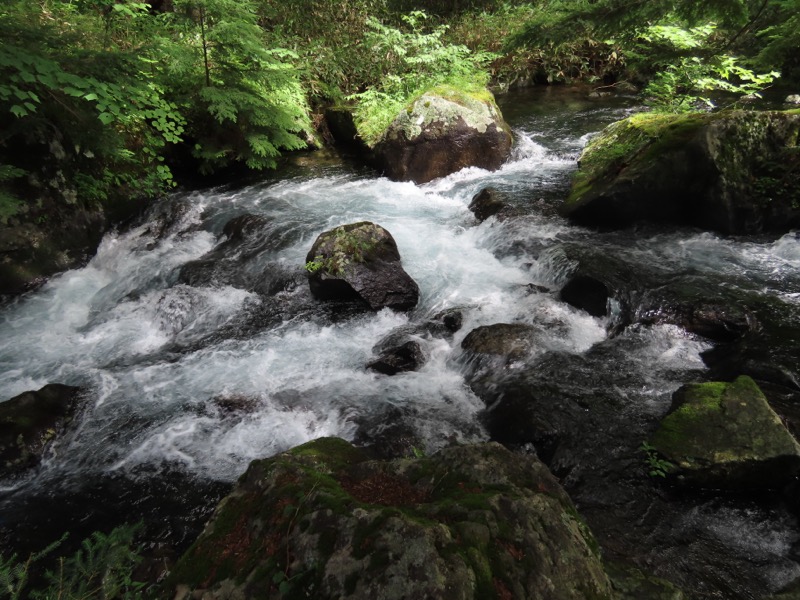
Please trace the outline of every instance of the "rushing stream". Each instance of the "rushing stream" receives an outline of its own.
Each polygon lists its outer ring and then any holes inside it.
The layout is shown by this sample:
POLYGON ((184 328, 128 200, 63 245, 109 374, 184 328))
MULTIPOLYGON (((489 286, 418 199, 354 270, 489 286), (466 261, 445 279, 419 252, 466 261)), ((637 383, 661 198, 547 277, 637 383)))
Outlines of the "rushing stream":
POLYGON ((477 326, 503 322, 532 324, 542 331, 529 362, 562 382, 565 394, 591 395, 601 388, 615 400, 615 418, 628 423, 628 441, 607 451, 611 458, 598 469, 591 436, 567 457, 552 455, 550 464, 587 516, 609 554, 632 558, 710 598, 758 598, 800 576, 795 550, 800 528, 782 501, 670 498, 648 481, 629 485, 621 497, 602 489, 607 470, 622 469, 615 480, 640 478, 641 455, 618 456, 639 445, 681 384, 702 378, 706 368, 700 355, 713 344, 667 323, 630 326, 617 336, 619 314, 597 319, 560 301, 557 292, 585 255, 612 257, 663 282, 689 273, 705 286, 742 289, 792 310, 800 306, 800 241, 792 234, 776 239, 730 239, 696 231, 641 230, 599 234, 568 225, 554 210, 567 191, 578 153, 591 133, 635 110, 632 100, 621 98, 595 105, 577 95, 533 92, 505 97, 503 111, 517 133, 514 157, 497 173, 469 169, 422 186, 391 182, 328 152, 292 158, 276 178, 245 187, 225 187, 175 195, 135 228, 105 236, 96 256, 83 268, 54 277, 40 289, 2 307, 0 314, 0 380, 5 398, 55 382, 85 387, 89 394, 77 426, 58 442, 41 467, 24 478, 2 482, 1 524, 6 546, 30 551, 69 529, 83 534, 115 523, 145 519, 151 538, 185 546, 217 499, 252 461, 324 435, 380 443, 381 433, 399 422, 426 453, 450 444, 490 439, 479 416, 485 405, 470 387, 459 343, 477 326), (395 236, 405 268, 421 287, 420 303, 411 313, 340 311, 311 299, 302 266, 315 236, 333 226, 363 220, 379 223, 395 236), (377 342, 401 329, 414 332, 428 358, 421 370, 389 377, 365 370, 377 342), (505 193, 520 216, 478 223, 467 207, 474 195, 489 184, 505 193), (221 232, 228 221, 245 213, 264 218, 259 233, 232 247, 221 232), (454 307, 463 313, 463 327, 450 337, 424 334, 419 325, 454 307), (611 506, 633 502, 643 484, 651 497, 627 516, 603 517, 611 506), (693 557, 716 551, 703 565, 689 564, 693 557))

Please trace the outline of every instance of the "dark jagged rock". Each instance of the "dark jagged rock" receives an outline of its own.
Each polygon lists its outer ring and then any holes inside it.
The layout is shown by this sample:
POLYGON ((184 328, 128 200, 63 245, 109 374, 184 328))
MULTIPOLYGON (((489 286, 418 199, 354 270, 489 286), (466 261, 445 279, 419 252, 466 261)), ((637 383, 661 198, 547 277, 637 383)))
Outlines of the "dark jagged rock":
POLYGON ((417 371, 425 362, 425 355, 418 342, 411 340, 396 347, 386 349, 379 355, 378 359, 368 364, 368 368, 379 373, 387 375, 395 375, 400 372, 417 371))
POLYGON ((354 445, 366 451, 370 457, 385 460, 401 458, 417 458, 426 445, 408 421, 415 416, 415 411, 408 407, 400 407, 389 404, 381 409, 367 413, 357 415, 354 419, 358 427, 353 438, 354 445))
POLYGON ((586 275, 578 275, 571 278, 560 291, 560 296, 561 300, 596 317, 602 317, 608 315, 608 302, 610 295, 607 286, 601 281, 586 275))
POLYGON ((467 167, 478 167, 491 170, 499 168, 509 157, 512 144, 512 135, 509 127, 504 121, 491 93, 487 91, 481 94, 468 94, 452 88, 437 88, 422 95, 399 114, 372 148, 379 167, 390 179, 423 183, 442 177, 467 167))
POLYGON ((463 313, 461 309, 457 308, 452 308, 437 314, 430 320, 426 323, 426 328, 432 335, 440 337, 442 336, 449 337, 461 329, 463 325, 463 313))
POLYGON ((182 229, 186 215, 190 212, 191 204, 187 201, 179 201, 159 204, 153 209, 149 223, 146 229, 142 232, 142 236, 147 236, 151 237, 155 240, 154 244, 165 239, 168 235, 178 233, 182 229))
POLYGON ((383 462, 366 460, 364 455, 343 440, 320 439, 273 458, 252 463, 232 494, 222 502, 202 535, 179 561, 170 578, 170 588, 177 590, 176 599, 202 596, 205 600, 296 597, 352 600, 359 599, 446 598, 450 600, 498 598, 557 600, 610 599, 614 596, 590 534, 555 478, 533 457, 514 454, 497 444, 450 447, 430 457, 383 462))
POLYGON ((306 258, 311 292, 317 298, 330 301, 344 301, 361 300, 373 310, 379 310, 386 307, 398 310, 408 310, 416 306, 419 298, 419 289, 417 284, 402 268, 396 243, 390 233, 380 226, 369 222, 360 222, 341 226, 321 234, 313 244, 306 258))
POLYGON ((39 390, 25 392, 0 404, 0 477, 18 473, 39 463, 48 446, 64 429, 71 421, 77 409, 82 390, 80 388, 58 384, 49 384, 39 390))
POLYGON ((472 211, 476 218, 482 222, 492 216, 501 212, 507 205, 500 191, 492 187, 488 187, 483 189, 473 197, 468 208, 472 211))
POLYGON ((611 125, 588 144, 580 159, 580 168, 562 212, 573 221, 590 226, 620 228, 640 221, 665 222, 689 225, 731 233, 752 233, 764 231, 787 231, 800 225, 800 212, 797 191, 800 186, 800 171, 794 149, 800 128, 800 115, 797 111, 775 112, 732 111, 719 113, 682 115, 639 114, 611 125))
POLYGON ((95 252, 104 233, 109 228, 109 220, 102 212, 77 209, 70 211, 53 208, 50 213, 45 212, 42 223, 0 224, 0 295, 11 295, 21 293, 42 283, 47 277, 82 264, 95 252))
POLYGON ((713 301, 690 301, 686 300, 667 305, 643 307, 638 321, 646 324, 663 323, 671 323, 681 327, 687 331, 718 342, 730 342, 740 338, 749 332, 755 330, 758 326, 755 316, 744 307, 713 301))
POLYGON ((674 394, 672 410, 662 421, 650 442, 662 456, 674 465, 671 470, 689 483, 703 487, 743 489, 771 487, 783 487, 800 472, 800 447, 782 423, 780 417, 773 411, 756 383, 748 376, 741 376, 731 383, 716 382, 686 385, 674 394))

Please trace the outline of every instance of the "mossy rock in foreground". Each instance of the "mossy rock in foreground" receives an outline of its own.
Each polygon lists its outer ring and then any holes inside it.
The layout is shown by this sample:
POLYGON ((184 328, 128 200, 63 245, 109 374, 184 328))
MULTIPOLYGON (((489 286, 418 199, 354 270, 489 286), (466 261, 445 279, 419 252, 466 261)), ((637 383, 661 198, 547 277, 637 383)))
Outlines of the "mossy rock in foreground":
POLYGON ((169 580, 178 597, 231 598, 402 599, 476 599, 599 600, 614 597, 594 540, 557 481, 537 458, 514 454, 497 444, 451 447, 430 457, 372 462, 346 441, 329 438, 315 441, 278 456, 252 463, 230 496, 222 502, 202 535, 180 560, 169 580))
POLYGON ((722 113, 678 115, 646 113, 634 115, 607 128, 588 144, 581 157, 570 195, 561 212, 579 224, 609 228, 625 227, 640 221, 689 225, 730 233, 783 232, 800 225, 800 111, 776 111, 770 112, 731 111, 722 113))
POLYGON ((663 420, 650 442, 660 454, 674 465, 673 471, 686 481, 703 487, 741 489, 780 487, 788 483, 800 470, 800 447, 770 406, 758 386, 750 377, 740 376, 733 383, 715 382, 685 385, 673 396, 673 409, 663 420))

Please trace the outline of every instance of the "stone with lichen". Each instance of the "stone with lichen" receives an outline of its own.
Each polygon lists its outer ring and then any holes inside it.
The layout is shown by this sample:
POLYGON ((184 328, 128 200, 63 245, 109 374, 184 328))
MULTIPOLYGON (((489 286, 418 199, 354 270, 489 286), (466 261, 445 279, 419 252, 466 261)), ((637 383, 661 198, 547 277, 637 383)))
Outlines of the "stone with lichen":
POLYGON ((570 195, 563 207, 563 213, 578 224, 609 228, 625 227, 640 221, 665 222, 696 226, 728 233, 749 233, 765 231, 786 231, 800 225, 800 154, 797 147, 800 130, 800 111, 779 112, 730 111, 711 114, 694 113, 688 115, 638 114, 611 125, 588 144, 581 157, 570 195))
POLYGON ((772 409, 758 386, 750 377, 741 376, 731 383, 717 382, 685 385, 674 394, 672 411, 665 417, 649 442, 673 466, 668 469, 687 482, 704 487, 738 489, 781 487, 793 479, 800 470, 800 446, 783 424, 780 418, 772 409))
POLYGON ((307 254, 306 264, 311 292, 317 298, 328 301, 354 301, 363 302, 373 310, 388 308, 399 310, 409 310, 417 304, 419 297, 419 287, 402 267, 400 256, 395 240, 388 231, 379 225, 365 221, 340 226, 320 234, 307 254))
POLYGON ((429 457, 374 462, 342 439, 320 439, 273 458, 252 463, 230 496, 221 503, 204 533, 178 563, 169 581, 181 598, 201 597, 207 600, 260 598, 381 599, 425 598, 449 600, 499 598, 550 600, 612 599, 613 593, 592 537, 558 482, 535 457, 515 454, 497 444, 451 447, 429 457))
POLYGON ((503 119, 491 93, 486 90, 480 94, 468 93, 446 86, 441 86, 423 94, 398 114, 372 148, 380 169, 391 179, 424 183, 468 167, 478 167, 491 170, 499 168, 509 157, 512 143, 511 131, 503 119))

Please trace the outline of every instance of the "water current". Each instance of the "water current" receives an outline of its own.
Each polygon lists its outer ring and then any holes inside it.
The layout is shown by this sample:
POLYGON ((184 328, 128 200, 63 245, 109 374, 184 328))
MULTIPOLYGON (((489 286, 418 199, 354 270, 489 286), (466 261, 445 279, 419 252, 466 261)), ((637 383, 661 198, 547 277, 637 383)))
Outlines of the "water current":
MULTIPOLYGON (((8 545, 47 541, 59 527, 89 531, 104 521, 138 520, 172 502, 190 536, 215 500, 253 461, 321 436, 367 437, 399 417, 429 454, 450 443, 483 441, 490 437, 478 417, 485 406, 467 384, 460 342, 474 327, 502 322, 532 324, 544 331, 533 352, 579 387, 581 369, 569 366, 579 359, 585 368, 610 374, 600 382, 588 375, 583 385, 611 388, 621 403, 620 413, 641 421, 665 413, 673 391, 706 370, 700 355, 711 343, 670 324, 630 327, 622 336, 612 337, 615 316, 595 318, 560 301, 557 291, 577 267, 576 252, 609 255, 664 279, 689 272, 717 286, 743 288, 791 307, 800 305, 800 241, 793 233, 777 239, 729 238, 692 230, 643 230, 598 234, 570 225, 556 214, 582 146, 593 133, 637 109, 632 99, 618 98, 598 104, 581 95, 534 92, 504 97, 502 109, 515 131, 516 145, 512 159, 496 173, 471 168, 425 185, 392 182, 330 151, 290 158, 277 176, 249 185, 235 185, 175 194, 135 227, 108 234, 87 266, 55 276, 39 289, 3 306, 0 315, 0 385, 6 398, 55 382, 84 387, 89 395, 76 427, 57 443, 40 468, 21 479, 0 482, 3 506, 0 518, 8 545), (409 313, 340 313, 311 299, 302 265, 315 236, 337 225, 364 220, 380 224, 394 235, 406 270, 421 287, 420 304, 409 313), (464 326, 450 338, 415 333, 428 358, 421 370, 388 377, 365 369, 376 344, 393 332, 414 327, 453 307, 462 310, 464 326), (500 189, 517 209, 517 217, 479 223, 467 208, 473 196, 487 185, 500 189), (244 213, 264 218, 258 236, 226 253, 223 226, 244 213)), ((699 529, 718 545, 735 548, 735 566, 751 557, 762 576, 733 585, 735 597, 755 597, 800 575, 793 549, 799 537, 796 519, 781 509, 694 502, 674 525, 684 535, 699 529)), ((665 562, 678 547, 673 543, 650 560, 666 575, 665 562)), ((564 479, 580 489, 582 477, 573 473, 564 479)), ((710 582, 711 597, 726 586, 710 582)), ((588 506, 590 490, 577 494, 588 506)))

